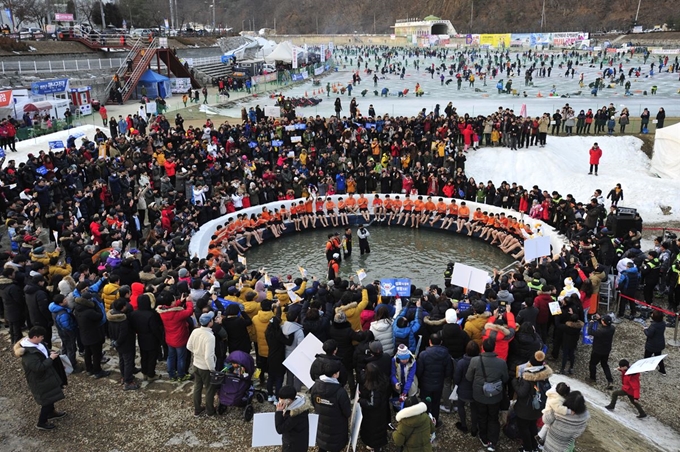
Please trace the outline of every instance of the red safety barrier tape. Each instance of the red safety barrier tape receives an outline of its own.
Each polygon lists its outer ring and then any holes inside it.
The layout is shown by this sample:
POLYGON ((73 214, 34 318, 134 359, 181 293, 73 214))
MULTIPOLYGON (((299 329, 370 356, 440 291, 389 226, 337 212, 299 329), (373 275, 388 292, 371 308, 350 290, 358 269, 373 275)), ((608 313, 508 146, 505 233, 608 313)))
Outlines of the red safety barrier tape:
POLYGON ((635 303, 646 306, 664 313, 664 314, 676 317, 678 316, 678 314, 658 307, 647 303, 627 296, 622 294, 620 294, 621 297, 635 302, 635 303))

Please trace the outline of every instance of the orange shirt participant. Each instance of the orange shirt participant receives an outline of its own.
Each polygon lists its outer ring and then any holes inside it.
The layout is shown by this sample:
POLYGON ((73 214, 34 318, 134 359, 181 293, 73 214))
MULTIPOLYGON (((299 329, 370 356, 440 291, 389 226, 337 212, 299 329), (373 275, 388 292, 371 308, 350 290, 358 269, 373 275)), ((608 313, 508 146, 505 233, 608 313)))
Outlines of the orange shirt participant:
POLYGON ((457 203, 456 203, 454 199, 448 207, 448 213, 454 217, 457 217, 459 212, 459 208, 457 203))
POLYGON ((402 209, 403 204, 401 200, 398 197, 393 200, 392 199, 391 205, 392 211, 395 213, 399 213, 402 209))
POLYGON ((313 209, 314 207, 313 202, 311 198, 307 198, 304 203, 304 209, 307 214, 309 214, 313 213, 313 209))
POLYGON ((338 201, 338 208, 339 212, 343 212, 343 211, 346 207, 346 203, 344 200, 340 199, 338 201))
POLYGON ((389 199, 387 197, 384 203, 383 200, 377 197, 375 197, 372 202, 372 206, 374 209, 380 207, 380 206, 384 206, 388 205, 386 204, 389 199))
POLYGON ((414 212, 419 213, 420 213, 424 210, 425 206, 425 203, 421 200, 423 199, 416 199, 414 203, 414 212))
POLYGON ((458 210, 458 215, 460 219, 465 219, 465 220, 469 219, 470 215, 470 210, 468 206, 463 202, 462 202, 458 210))
POLYGON ((448 205, 443 201, 439 201, 436 205, 435 210, 436 208, 437 214, 442 216, 446 214, 448 205))
POLYGON ((486 217, 482 211, 478 207, 473 214, 473 221, 485 221, 485 217, 486 217))
POLYGON ((357 201, 357 204, 360 210, 367 210, 368 206, 368 199, 362 196, 361 195, 357 201))
POLYGON ((351 195, 350 195, 345 202, 345 206, 349 211, 353 211, 355 209, 356 203, 356 199, 351 195))
POLYGON ((322 214, 323 212, 324 207, 324 203, 323 199, 316 199, 315 204, 315 206, 317 214, 322 214))
POLYGON ((424 207, 427 212, 434 212, 436 208, 436 207, 435 203, 431 201, 431 199, 427 201, 426 200, 424 207))
POLYGON ((326 210, 328 214, 333 214, 335 209, 335 203, 330 199, 328 199, 325 204, 326 210))
POLYGON ((408 197, 407 196, 403 202, 403 212, 406 213, 411 213, 414 207, 414 202, 408 197))

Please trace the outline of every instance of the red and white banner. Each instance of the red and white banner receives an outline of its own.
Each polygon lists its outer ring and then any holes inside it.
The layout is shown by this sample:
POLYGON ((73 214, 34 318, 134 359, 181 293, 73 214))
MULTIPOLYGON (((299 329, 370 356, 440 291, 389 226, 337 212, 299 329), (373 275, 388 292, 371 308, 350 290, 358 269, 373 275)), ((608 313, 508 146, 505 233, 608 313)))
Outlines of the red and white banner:
POLYGON ((0 107, 5 107, 9 106, 11 101, 12 95, 12 90, 8 90, 4 91, 0 91, 0 107))
POLYGON ((73 21, 74 19, 74 15, 69 13, 55 13, 55 20, 58 21, 73 21))

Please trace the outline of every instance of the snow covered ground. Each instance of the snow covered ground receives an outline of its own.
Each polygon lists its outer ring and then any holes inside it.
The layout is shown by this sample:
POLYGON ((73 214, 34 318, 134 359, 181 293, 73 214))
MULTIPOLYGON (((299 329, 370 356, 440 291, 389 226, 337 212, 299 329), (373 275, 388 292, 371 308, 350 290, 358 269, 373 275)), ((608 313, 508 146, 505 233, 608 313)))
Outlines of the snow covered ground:
POLYGON ((470 151, 466 165, 466 173, 483 182, 491 179, 497 185, 504 180, 521 184, 526 188, 536 185, 549 191, 556 190, 564 196, 570 193, 579 201, 587 203, 596 188, 602 189, 604 197, 618 183, 622 184, 624 195, 623 206, 637 208, 646 224, 680 220, 680 180, 659 179, 649 173, 650 161, 640 149, 642 141, 634 137, 558 137, 548 136, 546 148, 531 147, 514 151, 504 148, 482 148, 478 151, 470 151), (603 151, 599 169, 599 176, 589 175, 589 150, 596 141, 603 151), (672 215, 664 216, 658 205, 672 206, 672 215))
MULTIPOLYGON (((567 68, 559 69, 558 65, 561 60, 556 57, 552 77, 537 77, 534 72, 534 87, 524 87, 524 67, 520 76, 510 77, 513 81, 513 86, 521 95, 526 90, 527 98, 497 93, 495 86, 499 79, 509 80, 504 74, 495 80, 488 79, 486 87, 478 78, 473 89, 465 81, 459 91, 454 81, 448 85, 442 85, 436 72, 433 79, 424 69, 432 64, 439 65, 441 60, 433 58, 420 58, 420 71, 415 71, 413 58, 409 58, 404 80, 400 80, 398 75, 386 75, 387 79, 381 79, 375 88, 371 75, 366 74, 362 64, 361 72, 362 82, 354 87, 351 98, 347 93, 341 97, 343 105, 343 114, 348 114, 348 105, 352 97, 356 97, 359 104, 359 110, 365 114, 372 103, 378 115, 415 115, 424 108, 431 112, 438 103, 442 112, 448 102, 452 101, 458 112, 473 114, 487 114, 502 106, 519 112, 522 104, 527 104, 527 114, 534 116, 547 112, 552 112, 568 103, 578 112, 582 109, 596 109, 613 103, 619 112, 623 106, 628 107, 633 119, 639 116, 644 108, 648 108, 654 118, 660 107, 664 107, 668 116, 680 116, 679 88, 678 73, 658 72, 658 56, 652 55, 645 66, 642 57, 634 57, 630 62, 622 61, 626 80, 630 79, 632 96, 624 96, 625 88, 619 85, 601 90, 596 98, 591 96, 587 85, 602 75, 599 63, 590 68, 589 64, 575 66, 574 78, 563 76, 567 68), (628 70, 632 67, 642 67, 640 78, 628 77, 628 70), (420 98, 414 96, 416 82, 420 84, 426 94, 420 98), (387 86, 391 94, 387 97, 374 96, 374 90, 380 91, 387 86), (551 97, 550 92, 554 84, 558 95, 570 94, 571 98, 551 97), (650 93, 653 85, 659 87, 656 95, 643 95, 644 90, 650 93), (655 62, 655 72, 652 78, 648 76, 651 62, 655 62), (397 97, 396 93, 409 88, 409 93, 403 98, 397 97), (579 78, 583 71, 585 87, 579 88, 579 78), (369 90, 365 97, 360 96, 362 90, 369 90), (578 96, 573 95, 579 91, 583 92, 578 96), (476 88, 485 92, 475 92, 476 88)), ((317 106, 296 109, 298 116, 322 115, 329 116, 334 114, 333 103, 336 95, 326 96, 325 87, 328 82, 345 86, 352 81, 352 70, 356 68, 356 55, 351 68, 348 61, 347 66, 323 78, 320 87, 314 87, 311 80, 291 88, 282 90, 286 96, 297 97, 320 97, 324 100, 317 106)), ((274 106, 276 100, 268 98, 256 98, 230 108, 208 107, 208 111, 239 118, 242 106, 274 106)), ((369 68, 374 69, 375 62, 369 59, 369 68)), ((511 59, 515 61, 516 53, 511 52, 511 59)), ((453 62, 449 58, 445 63, 449 65, 453 62)), ((453 78, 446 72, 446 79, 453 78)), ((618 70, 618 61, 613 65, 618 70)), ((674 60, 671 55, 669 65, 674 60)))

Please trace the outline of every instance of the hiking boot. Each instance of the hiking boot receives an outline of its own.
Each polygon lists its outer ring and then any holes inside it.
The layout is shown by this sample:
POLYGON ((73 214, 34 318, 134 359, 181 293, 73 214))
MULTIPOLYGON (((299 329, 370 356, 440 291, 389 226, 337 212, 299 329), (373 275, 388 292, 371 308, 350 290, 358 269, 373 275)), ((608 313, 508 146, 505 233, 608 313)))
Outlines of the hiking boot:
POLYGON ((109 371, 102 371, 97 374, 94 375, 95 380, 96 379, 100 379, 106 377, 107 377, 112 373, 109 371))
POLYGON ((465 426, 463 426, 461 422, 457 422, 456 421, 455 426, 459 431, 466 433, 468 432, 468 428, 465 426))
POLYGON ((647 417, 646 413, 642 413, 637 416, 638 419, 642 419, 647 417))
POLYGON ((131 382, 133 383, 129 383, 125 384, 124 389, 126 391, 132 390, 136 390, 140 389, 140 386, 135 382, 131 382))
POLYGON ((42 430, 52 430, 56 428, 56 425, 55 425, 51 423, 48 422, 44 423, 39 423, 35 426, 39 429, 42 430))
POLYGON ((203 407, 202 407, 199 409, 194 411, 194 417, 199 417, 205 412, 205 408, 203 407))
POLYGON ((194 376, 190 374, 186 374, 185 376, 178 378, 179 383, 180 382, 183 382, 193 380, 194 376))
POLYGON ((605 406, 606 409, 610 411, 612 411, 616 408, 615 407, 611 405, 609 405, 605 406))

